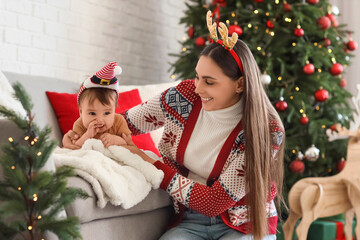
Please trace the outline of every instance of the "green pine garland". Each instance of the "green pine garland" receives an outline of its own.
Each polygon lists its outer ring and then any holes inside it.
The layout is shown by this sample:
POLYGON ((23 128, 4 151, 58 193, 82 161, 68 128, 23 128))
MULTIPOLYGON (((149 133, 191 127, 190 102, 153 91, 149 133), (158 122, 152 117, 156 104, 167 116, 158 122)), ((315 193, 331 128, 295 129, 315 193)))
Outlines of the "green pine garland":
POLYGON ((8 109, 0 105, 0 115, 4 116, 15 123, 24 133, 24 139, 14 139, 9 135, 9 142, 2 146, 3 153, 0 157, 1 168, 3 174, 3 178, 0 182, 0 239, 43 239, 45 232, 50 231, 54 233, 61 239, 82 239, 79 229, 79 220, 75 217, 59 217, 59 213, 62 211, 78 197, 84 198, 88 197, 87 193, 80 189, 72 188, 67 187, 67 178, 75 175, 73 169, 68 167, 57 168, 56 172, 45 171, 41 171, 57 144, 56 140, 49 140, 49 135, 51 130, 48 126, 41 130, 33 123, 33 116, 31 112, 33 106, 29 96, 20 83, 16 83, 13 87, 15 91, 15 96, 21 103, 27 113, 27 117, 22 117, 13 111, 8 109))

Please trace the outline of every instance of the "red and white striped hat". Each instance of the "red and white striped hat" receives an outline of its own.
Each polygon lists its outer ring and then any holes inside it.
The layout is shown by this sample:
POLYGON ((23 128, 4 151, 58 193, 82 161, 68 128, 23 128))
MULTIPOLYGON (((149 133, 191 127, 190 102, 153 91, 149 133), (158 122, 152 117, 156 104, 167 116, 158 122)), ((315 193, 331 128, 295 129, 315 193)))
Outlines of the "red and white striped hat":
POLYGON ((119 75, 123 72, 120 66, 118 66, 116 62, 110 62, 94 75, 93 76, 86 79, 82 85, 78 93, 77 97, 77 101, 79 104, 79 99, 81 94, 85 89, 92 88, 103 88, 115 90, 117 93, 118 91, 118 81, 115 75, 119 75))

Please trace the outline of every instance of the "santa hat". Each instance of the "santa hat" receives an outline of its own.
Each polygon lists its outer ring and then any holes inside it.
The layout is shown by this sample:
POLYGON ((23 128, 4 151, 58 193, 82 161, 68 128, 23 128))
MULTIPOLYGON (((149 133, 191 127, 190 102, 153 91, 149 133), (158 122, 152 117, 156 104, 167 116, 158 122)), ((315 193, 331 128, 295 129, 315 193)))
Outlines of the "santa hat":
POLYGON ((117 93, 118 91, 118 81, 116 77, 116 75, 120 75, 122 71, 121 67, 116 64, 118 63, 114 62, 110 62, 94 75, 93 76, 86 79, 80 89, 78 93, 77 98, 78 104, 80 96, 85 89, 92 88, 103 88, 115 90, 117 93))

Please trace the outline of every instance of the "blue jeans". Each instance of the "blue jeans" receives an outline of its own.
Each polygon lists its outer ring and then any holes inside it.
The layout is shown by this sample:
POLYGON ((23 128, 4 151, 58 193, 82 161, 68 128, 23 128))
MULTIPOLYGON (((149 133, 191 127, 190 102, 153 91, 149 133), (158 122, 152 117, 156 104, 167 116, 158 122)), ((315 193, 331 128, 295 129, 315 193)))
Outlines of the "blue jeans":
MULTIPOLYGON (((222 220, 220 216, 212 217, 208 217, 189 209, 187 209, 182 220, 180 224, 164 233, 159 240, 253 240, 253 236, 244 234, 228 227, 222 220)), ((276 240, 276 235, 268 235, 262 239, 265 240, 276 240)))

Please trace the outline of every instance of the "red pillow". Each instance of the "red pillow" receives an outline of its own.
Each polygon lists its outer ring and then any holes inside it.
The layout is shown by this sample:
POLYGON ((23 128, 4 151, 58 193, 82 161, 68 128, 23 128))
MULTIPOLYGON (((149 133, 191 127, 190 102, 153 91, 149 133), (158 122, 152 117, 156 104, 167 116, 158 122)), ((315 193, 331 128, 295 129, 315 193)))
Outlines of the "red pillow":
MULTIPOLYGON (((49 99, 57 117, 60 128, 63 134, 64 134, 73 128, 73 124, 79 117, 79 112, 77 102, 77 94, 61 93, 45 91, 49 99)), ((116 109, 116 113, 119 113, 131 108, 141 103, 142 102, 137 88, 126 92, 119 93, 118 101, 118 105, 119 105, 116 109)), ((155 153, 159 156, 160 155, 149 133, 148 133, 132 137, 133 141, 140 149, 149 150, 155 153)))

